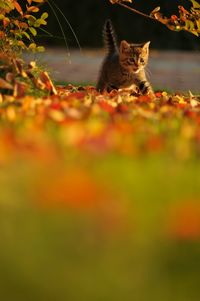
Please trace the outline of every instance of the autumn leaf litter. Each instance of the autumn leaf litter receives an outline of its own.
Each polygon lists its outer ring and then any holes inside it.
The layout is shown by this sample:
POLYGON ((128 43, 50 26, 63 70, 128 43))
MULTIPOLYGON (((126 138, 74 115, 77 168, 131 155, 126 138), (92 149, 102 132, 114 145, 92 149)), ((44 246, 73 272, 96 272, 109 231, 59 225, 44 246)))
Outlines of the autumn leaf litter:
MULTIPOLYGON (((177 94, 171 95, 165 92, 156 92, 154 99, 144 95, 136 96, 132 96, 126 92, 113 90, 112 92, 100 94, 93 86, 77 87, 71 85, 54 87, 48 76, 43 74, 42 80, 51 93, 47 96, 42 97, 24 96, 20 96, 16 97, 7 95, 1 96, 0 110, 1 122, 1 134, 4 128, 11 124, 13 133, 20 139, 20 133, 28 131, 26 126, 28 122, 32 129, 36 128, 55 145, 58 142, 55 136, 59 136, 59 143, 63 147, 95 154, 104 154, 116 152, 127 155, 141 155, 151 153, 165 152, 172 156, 185 159, 189 157, 198 156, 200 151, 200 96, 194 96, 190 91, 187 95, 177 94), (55 128, 53 137, 46 129, 49 124, 55 128)), ((33 139, 37 145, 37 139, 33 139)))

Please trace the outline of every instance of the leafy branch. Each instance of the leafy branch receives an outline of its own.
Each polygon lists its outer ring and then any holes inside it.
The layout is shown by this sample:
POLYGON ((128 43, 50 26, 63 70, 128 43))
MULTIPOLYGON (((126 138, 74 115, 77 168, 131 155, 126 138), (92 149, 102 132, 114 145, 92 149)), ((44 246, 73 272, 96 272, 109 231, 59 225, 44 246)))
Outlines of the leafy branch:
POLYGON ((48 13, 45 12, 40 15, 41 16, 36 18, 35 13, 39 13, 40 7, 46 0, 26 0, 26 3, 20 4, 18 0, 0 0, 0 34, 1 40, 0 47, 2 51, 6 52, 10 51, 14 53, 24 49, 28 50, 37 51, 43 51, 45 47, 41 46, 37 46, 34 39, 37 35, 37 30, 39 27, 47 24, 46 20, 48 17, 48 13))
POLYGON ((171 15, 169 18, 163 15, 160 11, 160 7, 156 7, 149 15, 142 12, 124 3, 125 2, 133 3, 132 2, 132 0, 109 0, 110 3, 119 5, 133 12, 143 16, 150 19, 157 21, 163 24, 171 30, 174 31, 179 31, 183 30, 191 33, 197 36, 200 36, 200 5, 199 0, 187 0, 191 2, 191 6, 190 10, 186 10, 183 6, 179 5, 178 7, 178 11, 179 11, 178 15, 171 15))
POLYGON ((46 12, 40 13, 40 7, 47 0, 28 0, 24 1, 16 0, 0 0, 0 99, 3 99, 3 95, 18 98, 22 97, 28 94, 30 95, 37 94, 38 96, 42 96, 50 94, 56 94, 57 92, 47 72, 43 71, 34 61, 27 64, 20 57, 21 50, 43 51, 45 47, 36 45, 34 40, 37 35, 37 30, 42 26, 47 24, 48 13, 46 12))

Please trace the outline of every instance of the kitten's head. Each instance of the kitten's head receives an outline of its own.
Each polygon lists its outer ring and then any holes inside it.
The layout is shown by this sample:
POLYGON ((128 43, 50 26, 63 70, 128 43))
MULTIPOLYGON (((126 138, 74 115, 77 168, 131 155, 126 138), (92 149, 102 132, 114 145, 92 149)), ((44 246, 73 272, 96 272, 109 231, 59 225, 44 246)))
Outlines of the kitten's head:
POLYGON ((149 51, 149 47, 150 41, 142 44, 130 44, 124 40, 120 42, 119 54, 119 58, 121 66, 129 72, 137 72, 144 68, 147 64, 148 63, 149 51))

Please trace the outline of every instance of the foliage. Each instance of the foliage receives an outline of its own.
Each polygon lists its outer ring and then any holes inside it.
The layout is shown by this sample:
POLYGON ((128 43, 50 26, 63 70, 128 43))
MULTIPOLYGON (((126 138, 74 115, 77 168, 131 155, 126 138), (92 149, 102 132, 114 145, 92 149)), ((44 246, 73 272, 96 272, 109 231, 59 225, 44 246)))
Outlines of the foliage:
POLYGON ((55 95, 56 91, 47 73, 43 71, 37 66, 35 62, 31 62, 27 65, 20 57, 21 50, 41 51, 45 50, 43 46, 37 46, 34 40, 37 34, 37 29, 41 26, 47 24, 46 20, 48 16, 47 12, 42 13, 38 18, 33 15, 40 12, 40 7, 46 0, 27 0, 25 5, 19 4, 19 1, 13 0, 6 1, 0 0, 0 34, 1 38, 0 45, 0 92, 8 96, 21 97, 27 94, 33 94, 44 95, 54 93, 55 95))
POLYGON ((0 55, 0 64, 1 68, 0 73, 0 92, 10 97, 16 97, 14 98, 22 97, 26 95, 40 95, 57 94, 56 90, 47 72, 38 67, 35 61, 33 61, 27 64, 21 59, 17 57, 8 56, 8 54, 2 52, 0 55))
POLYGON ((42 13, 38 18, 33 15, 40 12, 40 5, 46 1, 44 0, 28 0, 20 5, 19 1, 15 0, 0 0, 0 35, 1 39, 0 50, 4 52, 10 52, 8 53, 18 52, 25 49, 36 51, 43 51, 45 47, 41 46, 37 46, 34 39, 37 34, 37 29, 41 26, 47 24, 46 20, 48 16, 47 12, 42 13))
POLYGON ((18 97, 2 95, 0 106, 0 237, 0 279, 2 286, 1 295, 4 300, 39 300, 72 300, 89 301, 100 300, 119 301, 123 298, 131 301, 135 295, 137 300, 172 301, 199 300, 200 224, 200 96, 175 94, 171 95, 161 91, 156 93, 155 98, 144 96, 131 96, 124 92, 99 93, 92 87, 57 86, 57 94, 45 97, 22 96, 18 97))
POLYGON ((131 10, 136 13, 140 14, 148 18, 151 18, 160 22, 166 26, 171 30, 175 31, 179 31, 184 30, 189 32, 199 37, 200 33, 200 3, 196 0, 188 0, 190 1, 192 6, 191 6, 190 10, 186 10, 183 6, 179 5, 178 7, 179 11, 179 15, 171 15, 171 17, 163 17, 163 16, 160 12, 160 7, 156 7, 150 14, 151 15, 147 15, 130 7, 125 4, 124 3, 124 2, 128 2, 132 3, 132 0, 108 0, 113 4, 118 4, 125 7, 130 10, 131 10))

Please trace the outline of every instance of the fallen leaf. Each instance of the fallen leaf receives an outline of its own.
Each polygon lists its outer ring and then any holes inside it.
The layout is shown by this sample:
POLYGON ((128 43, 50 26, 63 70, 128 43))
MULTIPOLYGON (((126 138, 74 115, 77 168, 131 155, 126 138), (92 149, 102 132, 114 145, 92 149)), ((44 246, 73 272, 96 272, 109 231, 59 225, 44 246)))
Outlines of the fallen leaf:
POLYGON ((13 90, 13 85, 12 85, 7 81, 2 78, 0 78, 0 88, 3 89, 13 90))
POLYGON ((14 89, 13 96, 16 97, 24 97, 26 93, 28 88, 27 84, 26 84, 22 82, 16 82, 14 85, 14 89))
POLYGON ((57 91, 47 72, 45 71, 43 72, 41 72, 39 76, 39 77, 41 81, 45 86, 47 90, 49 90, 52 94, 57 95, 57 91))

